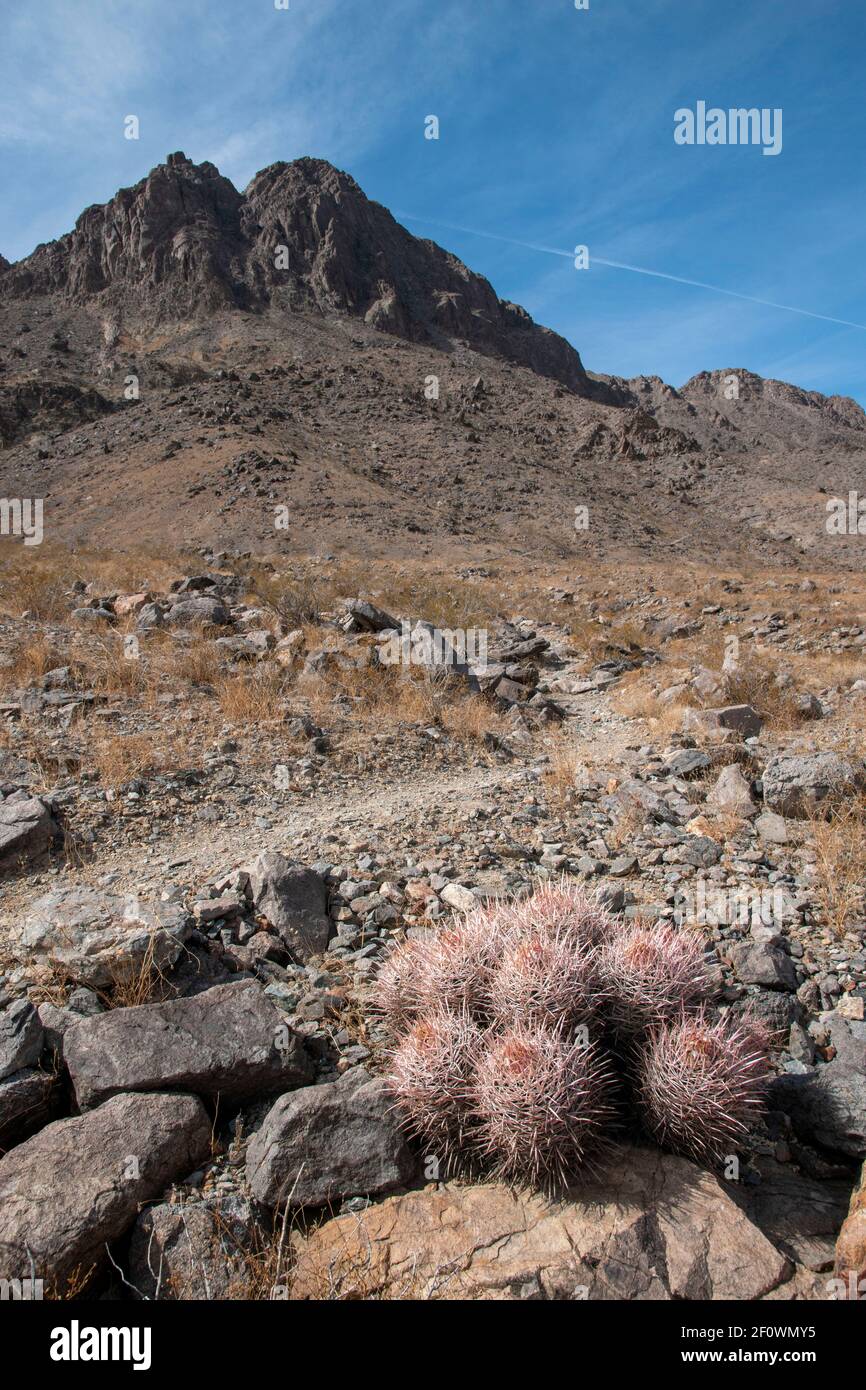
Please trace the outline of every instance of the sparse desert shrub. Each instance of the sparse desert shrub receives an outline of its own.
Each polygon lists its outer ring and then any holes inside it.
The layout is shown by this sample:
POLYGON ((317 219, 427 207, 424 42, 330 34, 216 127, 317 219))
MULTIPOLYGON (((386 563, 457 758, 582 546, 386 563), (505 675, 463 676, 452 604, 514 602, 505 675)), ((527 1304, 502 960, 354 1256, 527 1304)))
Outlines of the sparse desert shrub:
POLYGON ((709 979, 704 960, 701 937, 691 931, 678 929, 669 924, 636 922, 610 939, 602 948, 600 960, 602 977, 610 992, 609 1016, 618 1033, 628 1038, 677 1015, 683 1010, 698 1005, 709 994, 709 979))
POLYGON ((769 1071, 766 1036, 757 1024, 726 1019, 712 1023, 702 1008, 697 1014, 685 1015, 652 1031, 643 1047, 637 1067, 639 1102, 646 1127, 662 1146, 701 1160, 719 1159, 741 1140, 760 1108, 769 1071))
POLYGON ((494 1034, 479 1058, 471 1089, 472 1111, 477 1121, 476 1144, 495 1172, 507 1180, 543 1188, 567 1184, 603 1146, 604 1136, 614 1114, 613 1098, 614 1078, 612 1068, 599 1049, 565 1031, 519 1023, 500 1034, 494 1034))

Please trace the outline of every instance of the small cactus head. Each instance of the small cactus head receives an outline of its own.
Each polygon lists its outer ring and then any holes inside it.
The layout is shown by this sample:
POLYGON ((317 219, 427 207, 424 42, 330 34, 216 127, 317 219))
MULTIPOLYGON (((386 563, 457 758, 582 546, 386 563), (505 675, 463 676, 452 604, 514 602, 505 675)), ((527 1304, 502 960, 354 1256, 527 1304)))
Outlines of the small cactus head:
POLYGON ((387 957, 378 973, 374 998, 374 1007, 383 1018, 392 1036, 397 1037, 404 1033, 412 1024, 420 1012, 423 993, 423 983, 426 967, 426 958, 421 942, 410 938, 393 949, 387 957))
POLYGON ((609 1016, 618 1033, 627 1037, 641 1034, 644 1030, 677 1016, 685 1010, 697 1008, 710 992, 710 979, 704 959, 703 942, 697 933, 678 929, 667 923, 648 924, 636 922, 610 938, 602 947, 600 958, 601 977, 610 993, 609 1016))
POLYGON ((588 945, 598 945, 609 936, 615 928, 614 919, 601 903, 580 884, 564 876, 559 882, 546 882, 529 896, 501 909, 502 923, 511 934, 523 935, 528 931, 546 931, 554 935, 568 934, 588 945))
POLYGON ((443 1007, 459 1013, 465 1009, 471 1016, 483 1016, 489 992, 489 979, 502 947, 503 933, 496 914, 487 909, 481 908, 461 919, 456 919, 423 942, 423 967, 419 980, 419 1006, 421 1011, 443 1007))
POLYGON ((719 1159, 741 1140, 761 1108, 769 1073, 766 1033, 759 1024, 747 1019, 738 1021, 727 1017, 713 1023, 703 1008, 698 1013, 686 1014, 653 1030, 643 1046, 637 1064, 638 1101, 646 1127, 661 1146, 703 1161, 719 1159))
POLYGON ((422 1144, 428 1156, 438 1159, 443 1172, 452 1170, 468 1157, 472 1147, 471 1132, 472 1124, 468 1104, 468 1087, 481 1044, 481 1032, 466 1011, 453 1012, 440 1008, 428 1012, 414 1022, 397 1045, 392 1056, 388 1084, 406 1129, 422 1144))
POLYGON ((472 1108, 477 1122, 476 1141, 483 1157, 504 1180, 549 1189, 565 1186, 590 1164, 603 1145, 604 1132, 613 1118, 613 1077, 607 1061, 595 1046, 568 1036, 563 1029, 546 1029, 521 1022, 501 1033, 487 1033, 471 1087, 472 1108))
POLYGON ((425 938, 413 938, 398 946, 390 953, 378 974, 374 999, 375 1007, 384 1018, 393 1036, 400 1036, 423 1012, 443 1007, 458 1013, 466 1008, 472 1015, 483 1012, 488 994, 488 981, 505 936, 495 914, 481 908, 461 919, 457 919, 425 938))
POLYGON ((490 978, 489 1018, 496 1027, 504 1028, 523 1022, 545 1026, 563 1025, 567 1029, 581 1022, 588 1022, 596 1016, 605 996, 599 981, 597 949, 577 936, 562 930, 554 931, 533 926, 523 935, 513 937, 504 947, 500 961, 490 978))

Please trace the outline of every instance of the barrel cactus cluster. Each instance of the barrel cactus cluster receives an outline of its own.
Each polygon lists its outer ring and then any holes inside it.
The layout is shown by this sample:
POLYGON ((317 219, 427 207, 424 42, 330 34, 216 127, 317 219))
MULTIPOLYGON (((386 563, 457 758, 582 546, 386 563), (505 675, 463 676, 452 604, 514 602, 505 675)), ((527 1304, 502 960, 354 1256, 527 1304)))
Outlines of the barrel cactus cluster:
POLYGON ((550 1189, 567 1185, 594 1168, 616 1137, 638 1127, 663 1147, 709 1164, 723 1158, 743 1139, 761 1107, 769 1070, 766 1037, 757 1024, 712 1010, 713 985, 699 934, 666 923, 624 922, 609 913, 578 884, 563 879, 517 902, 481 908, 423 938, 407 940, 390 954, 377 977, 377 1005, 392 1036, 388 1081, 406 1127, 447 1174, 495 1174, 514 1184, 550 1189))

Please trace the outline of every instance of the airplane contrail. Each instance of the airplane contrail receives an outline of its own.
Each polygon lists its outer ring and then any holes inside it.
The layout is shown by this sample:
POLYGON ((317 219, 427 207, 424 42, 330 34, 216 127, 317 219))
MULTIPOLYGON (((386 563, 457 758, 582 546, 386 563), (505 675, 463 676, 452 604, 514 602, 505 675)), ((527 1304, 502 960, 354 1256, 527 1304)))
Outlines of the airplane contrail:
MULTIPOLYGON (((605 258, 590 252, 590 262, 609 267, 705 290, 759 305, 822 321, 866 331, 866 325, 749 295, 720 286, 605 258)), ((536 243, 532 243, 452 223, 435 220, 397 211, 395 215, 409 221, 414 221, 431 226, 498 241, 525 249, 563 257, 573 261, 574 253, 536 243)))

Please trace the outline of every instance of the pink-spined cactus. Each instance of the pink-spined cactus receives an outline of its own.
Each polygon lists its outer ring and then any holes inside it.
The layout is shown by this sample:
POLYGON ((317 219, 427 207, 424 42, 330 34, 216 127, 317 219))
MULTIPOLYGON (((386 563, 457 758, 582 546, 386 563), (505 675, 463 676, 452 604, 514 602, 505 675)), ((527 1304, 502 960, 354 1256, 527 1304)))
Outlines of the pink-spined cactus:
POLYGON ((633 1037, 702 1003, 711 992, 711 983, 704 956, 702 939, 698 934, 663 922, 652 924, 637 922, 621 930, 603 945, 600 955, 601 978, 609 992, 608 1017, 620 1036, 633 1037))
POLYGON ((472 1135, 473 1123, 469 1103, 469 1085, 481 1049, 482 1032, 466 1011, 453 1012, 440 1007, 418 1018, 401 1039, 393 1054, 388 1082, 405 1127, 422 1145, 428 1157, 437 1158, 442 1174, 468 1165, 473 1149, 472 1135))
POLYGON ((747 1134, 749 1123, 760 1113, 770 1072, 765 1029, 749 1019, 738 1021, 728 1016, 713 1022, 703 1008, 696 1013, 686 1014, 653 1030, 642 1047, 636 1069, 638 1100, 646 1127, 660 1146, 705 1162, 722 1159, 747 1134))
POLYGON ((555 931, 533 926, 525 934, 513 936, 505 946, 498 964, 490 978, 489 1018, 496 1027, 505 1028, 522 1023, 571 1028, 580 1023, 588 1024, 596 1018, 606 997, 600 978, 598 950, 575 934, 562 929, 555 931))
POLYGON ((579 883, 564 877, 558 881, 543 884, 532 894, 500 909, 503 926, 509 933, 521 936, 531 930, 546 931, 555 935, 568 934, 589 945, 599 945, 610 936, 615 927, 615 920, 602 904, 579 883))
POLYGON ((393 949, 384 962, 377 976, 374 1006, 382 1016, 392 1036, 397 1037, 406 1032, 417 1018, 422 1006, 422 1001, 426 996, 423 984, 427 967, 427 955, 420 941, 409 939, 393 949))
POLYGON ((614 1118, 614 1078, 609 1062, 597 1047, 567 1035, 564 1030, 518 1024, 501 1033, 487 1033, 471 1087, 471 1105, 476 1124, 475 1141, 484 1162, 506 1181, 549 1190, 564 1187, 588 1168, 604 1146, 604 1137, 614 1118))

